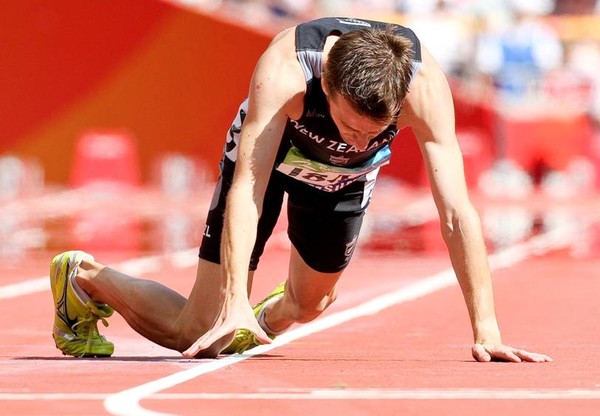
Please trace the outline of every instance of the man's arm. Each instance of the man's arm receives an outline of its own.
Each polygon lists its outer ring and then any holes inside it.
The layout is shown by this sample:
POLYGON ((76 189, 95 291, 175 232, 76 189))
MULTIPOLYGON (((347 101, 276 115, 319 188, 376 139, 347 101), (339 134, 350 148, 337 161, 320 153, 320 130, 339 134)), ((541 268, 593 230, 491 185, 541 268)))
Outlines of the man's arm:
POLYGON ((185 354, 193 356, 224 336, 232 336, 236 329, 245 328, 253 332, 261 343, 271 343, 270 339, 259 326, 252 311, 247 295, 248 269, 252 250, 255 242, 258 222, 262 209, 264 195, 271 173, 280 142, 288 117, 296 113, 302 105, 305 86, 303 74, 294 54, 293 28, 277 36, 257 63, 251 82, 248 98, 248 111, 241 132, 235 171, 231 188, 228 195, 221 246, 221 269, 224 301, 222 311, 211 329, 196 342, 185 354))
POLYGON ((549 361, 550 358, 541 354, 532 353, 503 345, 495 311, 492 279, 479 216, 469 199, 464 173, 462 157, 455 131, 455 119, 452 96, 446 77, 428 52, 423 48, 423 65, 412 84, 399 124, 412 127, 418 141, 424 160, 431 186, 433 196, 440 218, 443 238, 448 248, 452 265, 458 279, 468 310, 474 337, 473 356, 477 361, 501 360, 510 361, 549 361))

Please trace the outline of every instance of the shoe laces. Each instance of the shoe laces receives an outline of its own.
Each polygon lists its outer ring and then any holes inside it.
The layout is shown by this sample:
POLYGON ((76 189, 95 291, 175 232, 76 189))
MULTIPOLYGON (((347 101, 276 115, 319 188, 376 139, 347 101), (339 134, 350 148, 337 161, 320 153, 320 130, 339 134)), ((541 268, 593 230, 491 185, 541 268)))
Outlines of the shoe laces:
POLYGON ((236 352, 241 353, 249 349, 259 345, 254 335, 249 331, 244 329, 240 329, 235 336, 237 345, 236 352))
POLYGON ((90 311, 105 323, 105 326, 109 326, 108 325, 103 318, 107 318, 113 315, 114 310, 105 304, 99 304, 90 300, 85 305, 90 311))
POLYGON ((109 326, 109 322, 105 319, 106 313, 99 309, 98 305, 91 301, 89 301, 86 305, 90 312, 85 317, 81 317, 71 328, 77 335, 82 335, 86 337, 86 347, 81 356, 82 357, 86 354, 91 351, 93 338, 96 337, 102 338, 98 331, 97 324, 99 319, 105 327, 109 326))

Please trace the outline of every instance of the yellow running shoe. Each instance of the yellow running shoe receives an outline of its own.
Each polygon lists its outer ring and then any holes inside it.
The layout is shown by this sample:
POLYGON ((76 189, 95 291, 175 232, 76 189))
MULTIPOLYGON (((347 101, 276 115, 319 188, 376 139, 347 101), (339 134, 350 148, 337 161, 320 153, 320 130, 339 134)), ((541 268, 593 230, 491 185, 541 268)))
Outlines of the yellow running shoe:
MULTIPOLYGON (((255 347, 261 345, 256 338, 253 333, 246 329, 239 329, 236 333, 233 341, 220 353, 225 354, 243 353, 245 351, 255 347)), ((253 307, 254 314, 257 318, 267 302, 274 297, 284 293, 285 281, 277 286, 269 295, 253 307)), ((269 338, 274 339, 274 335, 269 338)))
POLYGON ((106 319, 114 313, 113 309, 105 304, 99 304, 91 300, 88 294, 73 284, 74 279, 79 265, 84 259, 93 260, 93 256, 81 251, 70 251, 55 256, 50 266, 50 282, 55 305, 55 317, 52 335, 57 348, 65 355, 80 357, 104 357, 111 356, 114 350, 114 345, 98 333, 97 323, 100 319, 104 325, 108 326, 106 319))

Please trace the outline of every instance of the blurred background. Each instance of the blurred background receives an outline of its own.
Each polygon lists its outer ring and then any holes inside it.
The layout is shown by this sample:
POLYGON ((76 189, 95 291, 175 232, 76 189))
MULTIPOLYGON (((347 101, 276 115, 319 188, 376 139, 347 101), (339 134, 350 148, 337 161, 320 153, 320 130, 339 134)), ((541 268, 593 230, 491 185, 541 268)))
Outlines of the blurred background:
MULTIPOLYGON (((458 134, 472 196, 482 211, 486 233, 492 248, 513 244, 540 230, 570 223, 576 239, 570 254, 575 256, 598 255, 600 244, 597 203, 600 178, 600 0, 532 0, 528 1, 440 0, 110 0, 82 2, 78 0, 0 2, 0 257, 15 258, 67 248, 112 250, 126 256, 148 251, 171 252, 198 245, 204 215, 208 206, 227 129, 246 93, 254 64, 275 33, 284 28, 315 17, 339 15, 395 22, 411 27, 446 70, 454 92, 458 134)), ((383 171, 362 247, 381 250, 443 250, 433 209, 399 209, 427 194, 427 182, 418 150, 410 131, 403 131, 394 143, 393 161, 383 171)))

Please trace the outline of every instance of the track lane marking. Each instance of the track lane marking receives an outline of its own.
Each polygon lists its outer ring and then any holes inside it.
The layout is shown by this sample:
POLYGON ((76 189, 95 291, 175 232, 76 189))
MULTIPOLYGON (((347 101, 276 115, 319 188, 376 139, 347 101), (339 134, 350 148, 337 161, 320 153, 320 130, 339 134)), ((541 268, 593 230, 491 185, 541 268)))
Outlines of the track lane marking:
MULTIPOLYGON (((334 400, 600 400, 600 389, 563 389, 549 388, 545 389, 511 388, 484 389, 474 388, 422 389, 349 389, 341 388, 335 389, 305 388, 303 389, 289 389, 243 393, 159 393, 143 398, 147 400, 174 401, 185 400, 334 400)), ((0 393, 0 400, 21 401, 94 401, 106 399, 110 394, 102 393, 0 393)))
MULTIPOLYGON (((453 270, 448 269, 395 291, 378 297, 352 308, 331 314, 294 329, 276 338, 272 344, 259 346, 242 354, 238 354, 214 360, 203 360, 196 366, 108 396, 104 402, 105 409, 111 414, 117 416, 175 416, 168 413, 155 412, 142 407, 139 401, 152 397, 161 391, 171 388, 200 376, 229 366, 257 355, 265 353, 295 340, 342 324, 359 317, 373 315, 386 308, 425 296, 457 283, 453 270)), ((549 251, 569 246, 574 236, 568 227, 559 227, 549 232, 533 237, 527 241, 507 248, 489 256, 490 267, 495 270, 512 266, 532 256, 541 255, 549 251)))
MULTIPOLYGON (((179 268, 193 267, 197 265, 197 255, 198 249, 197 247, 166 254, 152 255, 124 261, 110 266, 126 274, 133 274, 138 275, 160 271, 167 264, 179 268)), ((0 286, 0 299, 10 299, 50 290, 50 285, 49 276, 43 276, 18 283, 2 286, 0 286)))

